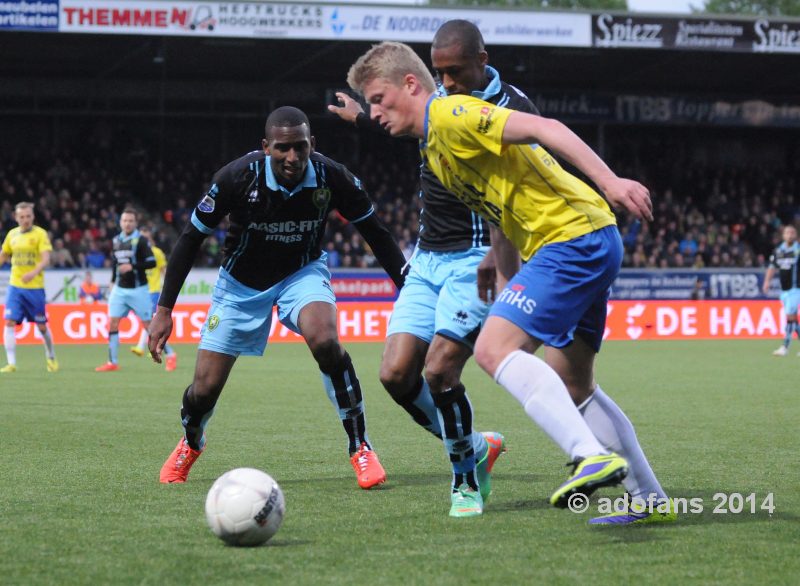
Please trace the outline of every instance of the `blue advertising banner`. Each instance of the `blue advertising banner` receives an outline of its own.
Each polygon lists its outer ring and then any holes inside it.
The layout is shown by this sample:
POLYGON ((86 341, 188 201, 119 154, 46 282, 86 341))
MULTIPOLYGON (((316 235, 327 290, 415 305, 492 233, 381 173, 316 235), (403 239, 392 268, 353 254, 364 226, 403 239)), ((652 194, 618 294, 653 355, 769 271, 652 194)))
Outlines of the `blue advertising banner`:
POLYGON ((20 0, 0 0, 0 30, 58 31, 59 0, 36 0, 32 1, 20 0))
POLYGON ((780 293, 779 283, 776 277, 771 284, 769 293, 766 297, 762 291, 762 286, 765 270, 759 269, 728 269, 680 270, 652 270, 624 269, 613 284, 611 300, 657 300, 661 299, 682 300, 724 299, 735 300, 768 299, 777 298, 780 293))

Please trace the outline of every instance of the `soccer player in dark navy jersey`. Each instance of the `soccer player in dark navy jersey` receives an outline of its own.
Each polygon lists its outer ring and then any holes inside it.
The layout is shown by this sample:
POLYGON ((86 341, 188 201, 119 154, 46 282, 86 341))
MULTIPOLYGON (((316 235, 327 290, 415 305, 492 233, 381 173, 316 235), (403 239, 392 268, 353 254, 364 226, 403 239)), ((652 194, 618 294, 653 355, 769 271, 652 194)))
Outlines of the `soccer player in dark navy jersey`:
MULTIPOLYGON (((496 432, 479 433, 471 429, 472 408, 460 377, 490 307, 478 297, 477 276, 479 267, 491 250, 489 224, 446 189, 425 164, 420 167, 420 201, 422 205, 417 246, 406 281, 392 312, 381 369, 381 382, 392 397, 419 424, 443 439, 453 465, 453 516, 471 515, 476 511, 464 509, 458 487, 471 482, 466 476, 475 468, 483 498, 488 499, 491 488, 490 473, 496 459, 505 449, 503 435, 496 432), (442 424, 458 431, 458 436, 451 438, 442 433, 442 424), (472 436, 471 444, 462 439, 472 436)), ((450 20, 438 29, 431 45, 431 61, 439 79, 439 93, 472 95, 507 108, 538 114, 536 107, 522 91, 501 80, 499 72, 488 64, 489 58, 479 29, 467 20, 450 20)), ((345 93, 337 93, 342 106, 329 106, 329 110, 362 129, 382 130, 380 125, 370 119, 358 103, 345 93)))
POLYGON ((152 312, 147 281, 146 270, 156 267, 156 261, 147 239, 143 237, 137 228, 138 222, 138 212, 132 208, 126 208, 120 216, 121 233, 114 237, 112 244, 113 251, 111 283, 108 303, 109 323, 109 338, 108 361, 94 369, 98 372, 111 372, 119 370, 118 362, 119 346, 119 322, 132 311, 138 316, 144 329, 148 329, 152 312))
MULTIPOLYGON (((462 485, 478 484, 485 501, 492 489, 490 473, 496 458, 505 450, 503 436, 495 432, 478 433, 471 429, 471 405, 460 379, 465 363, 472 354, 474 343, 490 306, 478 297, 477 277, 479 267, 490 251, 490 228, 486 220, 466 206, 445 188, 424 163, 420 175, 421 212, 418 242, 405 285, 394 307, 381 368, 381 381, 392 397, 422 426, 443 439, 454 468, 452 516, 467 516, 477 513, 472 507, 464 507, 459 490, 462 485), (445 428, 456 431, 454 438, 443 434, 439 411, 445 428), (477 483, 469 476, 473 467, 478 475, 477 483), (463 442, 470 434, 473 442, 463 442)), ((465 20, 451 20, 438 30, 432 42, 431 61, 439 81, 438 93, 471 95, 510 109, 538 114, 537 108, 521 90, 501 80, 499 72, 490 66, 481 33, 475 25, 465 20)), ((344 93, 337 93, 342 106, 329 106, 329 110, 362 128, 381 130, 381 126, 370 119, 357 102, 344 93)))
POLYGON ((323 384, 347 432, 350 457, 360 486, 367 489, 386 481, 384 471, 368 440, 361 389, 352 361, 338 340, 335 300, 321 243, 328 215, 334 208, 355 225, 398 288, 402 287, 404 258, 394 239, 377 217, 362 183, 342 165, 314 151, 314 141, 306 115, 294 107, 280 107, 268 116, 262 149, 235 160, 216 173, 211 187, 196 207, 169 260, 163 289, 150 331, 150 352, 157 363, 172 328, 171 310, 202 241, 227 214, 231 225, 224 247, 224 258, 202 333, 193 382, 184 392, 181 417, 185 433, 160 471, 161 483, 185 482, 192 465, 205 447, 205 427, 238 355, 263 355, 271 323, 273 306, 277 306, 278 318, 285 326, 303 336, 322 373, 323 384))
POLYGON ((792 225, 786 225, 782 232, 782 242, 773 252, 769 259, 769 263, 763 285, 764 295, 768 294, 771 282, 776 273, 778 274, 781 288, 780 298, 786 318, 785 336, 782 345, 772 353, 776 356, 784 356, 788 353, 793 331, 800 340, 800 329, 798 325, 798 309, 800 305, 800 244, 797 240, 797 229, 792 225))

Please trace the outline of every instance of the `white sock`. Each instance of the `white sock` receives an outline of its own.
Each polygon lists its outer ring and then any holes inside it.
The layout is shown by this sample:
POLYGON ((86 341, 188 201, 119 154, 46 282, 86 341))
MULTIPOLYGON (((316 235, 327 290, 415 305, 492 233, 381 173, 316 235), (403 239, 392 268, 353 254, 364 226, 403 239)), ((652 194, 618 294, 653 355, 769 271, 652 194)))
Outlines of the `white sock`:
POLYGON ((46 357, 51 360, 55 360, 55 351, 51 333, 48 327, 42 334, 43 341, 44 341, 46 357))
POLYGON ((639 443, 633 425, 616 403, 597 386, 592 396, 580 406, 579 410, 583 413, 583 417, 596 438, 608 449, 619 454, 628 461, 629 472, 623 483, 631 497, 646 500, 650 494, 654 494, 659 498, 668 498, 657 479, 639 443))
POLYGON ((148 341, 149 335, 146 328, 143 328, 140 334, 139 340, 136 346, 141 350, 145 350, 148 341))
POLYGON ((6 325, 4 329, 4 344, 7 357, 7 363, 10 365, 16 365, 16 348, 15 327, 6 325))
POLYGON ((515 397, 522 405, 527 415, 544 430, 547 435, 573 459, 608 453, 594 436, 571 399, 566 387, 556 372, 542 360, 520 349, 511 353, 502 361, 494 375, 494 380, 515 397))

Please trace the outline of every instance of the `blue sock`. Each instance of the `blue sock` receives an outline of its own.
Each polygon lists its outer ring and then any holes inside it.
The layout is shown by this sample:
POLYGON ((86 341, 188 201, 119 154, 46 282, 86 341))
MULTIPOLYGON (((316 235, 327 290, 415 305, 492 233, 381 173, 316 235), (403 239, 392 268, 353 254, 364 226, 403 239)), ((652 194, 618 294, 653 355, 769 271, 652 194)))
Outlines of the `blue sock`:
POLYGON ((475 491, 479 490, 477 477, 475 472, 476 460, 472 437, 472 408, 468 399, 463 385, 459 384, 434 396, 434 402, 438 409, 438 413, 445 448, 449 455, 453 470, 453 483, 452 487, 454 491, 464 483, 475 491))
POLYGON ((118 363, 119 343, 119 335, 118 331, 114 332, 109 332, 109 362, 116 364, 118 363))
POLYGON ((173 354, 174 352, 172 348, 169 344, 165 344, 164 348, 164 352, 166 356, 169 356, 173 354))
POLYGON ((785 330, 785 336, 784 340, 783 345, 788 348, 790 344, 792 338, 792 334, 795 330, 797 328, 797 324, 794 322, 787 322, 785 330))
POLYGON ((329 372, 321 372, 324 387, 330 400, 337 412, 348 437, 348 448, 351 455, 355 453, 360 449, 361 445, 365 445, 367 449, 371 449, 366 430, 366 426, 362 393, 350 356, 345 352, 340 362, 329 372))
POLYGON ((399 405, 405 409, 416 423, 426 429, 438 438, 442 438, 441 428, 438 417, 438 411, 434 403, 429 386, 424 377, 420 377, 417 387, 416 394, 412 394, 401 398, 392 397, 399 405))
MULTIPOLYGON (((442 435, 438 409, 436 408, 429 385, 424 378, 420 376, 419 391, 415 398, 411 399, 406 398, 399 400, 395 399, 412 417, 416 422, 441 440, 442 435)), ((488 452, 488 445, 484 437, 481 433, 473 431, 472 436, 473 448, 479 463, 488 452)))

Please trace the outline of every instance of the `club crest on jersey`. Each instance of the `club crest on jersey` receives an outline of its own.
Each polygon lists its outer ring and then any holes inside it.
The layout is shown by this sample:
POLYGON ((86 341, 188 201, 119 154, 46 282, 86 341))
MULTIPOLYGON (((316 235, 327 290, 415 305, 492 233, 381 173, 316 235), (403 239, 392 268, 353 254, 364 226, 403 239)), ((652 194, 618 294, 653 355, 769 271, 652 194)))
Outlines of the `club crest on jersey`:
POLYGON ((203 197, 203 198, 198 205, 198 210, 205 213, 210 213, 214 211, 215 207, 215 200, 211 196, 207 195, 203 197))
POLYGON ((317 188, 312 194, 312 201, 317 208, 321 209, 325 209, 330 201, 331 197, 331 190, 328 188, 317 188))
POLYGON ((213 331, 218 327, 220 320, 218 316, 216 315, 211 315, 208 320, 208 330, 209 332, 213 331))
POLYGON ((257 188, 254 188, 248 195, 248 202, 250 203, 254 203, 259 201, 259 193, 257 188))

